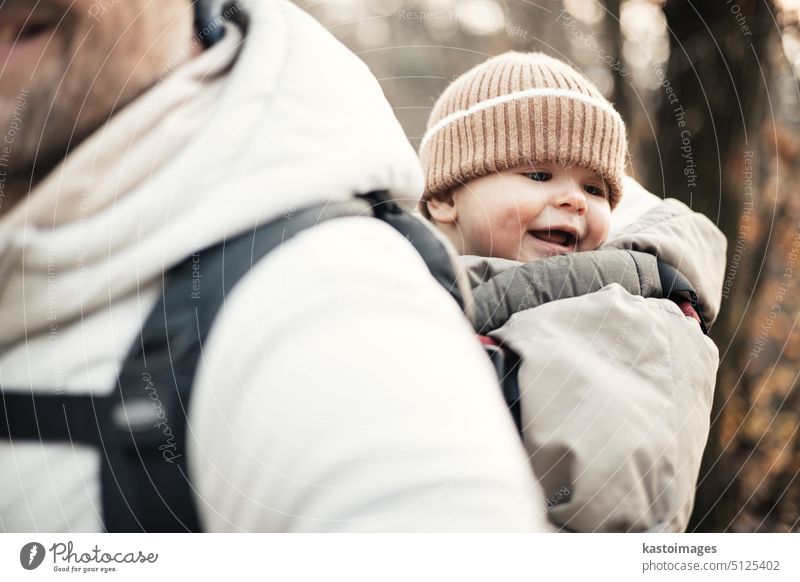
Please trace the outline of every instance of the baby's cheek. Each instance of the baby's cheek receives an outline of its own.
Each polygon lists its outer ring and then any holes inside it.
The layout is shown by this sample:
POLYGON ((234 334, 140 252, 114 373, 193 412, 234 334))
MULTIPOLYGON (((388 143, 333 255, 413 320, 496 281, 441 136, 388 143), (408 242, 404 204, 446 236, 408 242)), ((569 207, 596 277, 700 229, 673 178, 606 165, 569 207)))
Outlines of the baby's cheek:
POLYGON ((460 223, 465 241, 465 248, 469 254, 476 254, 482 256, 500 256, 509 258, 514 256, 518 253, 522 238, 520 233, 525 231, 522 214, 525 209, 513 204, 504 204, 495 199, 495 204, 486 204, 474 212, 462 214, 460 223))
POLYGON ((502 229, 498 228, 494 223, 488 220, 482 221, 473 232, 472 236, 475 247, 479 249, 480 256, 488 256, 492 254, 492 250, 496 248, 499 243, 499 238, 502 233, 502 229))
POLYGON ((526 225, 523 225, 521 216, 515 212, 507 212, 504 216, 498 217, 493 226, 494 248, 494 256, 497 256, 509 259, 514 259, 518 256, 524 235, 527 231, 526 225))
POLYGON ((527 231, 527 226, 530 221, 515 210, 510 210, 505 212, 503 216, 499 218, 497 229, 503 232, 506 238, 516 240, 520 240, 521 236, 527 231))
POLYGON ((608 208, 599 208, 591 219, 588 235, 584 241, 584 243, 579 250, 594 250, 606 242, 610 228, 610 212, 608 208))
POLYGON ((475 254, 483 256, 497 256, 505 252, 506 248, 509 244, 509 228, 504 221, 493 220, 489 217, 485 217, 484 219, 475 224, 469 235, 471 246, 476 250, 475 254))
POLYGON ((603 244, 606 240, 606 236, 601 232, 596 230, 589 233, 589 234, 579 245, 578 251, 588 251, 595 250, 603 244))

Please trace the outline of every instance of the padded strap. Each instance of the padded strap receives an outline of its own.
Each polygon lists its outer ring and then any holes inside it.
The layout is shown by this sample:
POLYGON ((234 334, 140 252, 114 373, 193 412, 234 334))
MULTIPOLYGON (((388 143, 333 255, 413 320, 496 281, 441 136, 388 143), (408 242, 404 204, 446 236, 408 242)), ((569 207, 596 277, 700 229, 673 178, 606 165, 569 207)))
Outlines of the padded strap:
POLYGON ((186 434, 193 429, 187 422, 191 391, 199 358, 208 333, 227 296, 240 279, 262 258, 297 234, 325 221, 342 216, 350 216, 369 211, 364 202, 352 201, 308 208, 196 253, 170 272, 161 298, 143 326, 140 339, 130 353, 119 376, 115 420, 132 420, 128 410, 136 411, 133 421, 118 426, 119 438, 108 455, 102 474, 104 520, 108 531, 201 531, 194 503, 195 498, 188 475, 186 453, 186 434), (149 408, 158 417, 148 418, 139 412, 149 408))
POLYGON ((473 325, 476 332, 484 335, 503 326, 515 313, 536 307, 555 300, 580 296, 597 291, 612 283, 617 283, 632 294, 648 297, 662 297, 655 257, 646 253, 614 249, 605 249, 556 256, 523 264, 503 272, 482 283, 473 289, 474 312, 473 325))
POLYGON ((97 447, 101 456, 101 489, 104 527, 108 532, 193 532, 202 530, 187 469, 187 432, 193 429, 187 422, 196 370, 207 335, 228 294, 257 261, 297 234, 327 220, 348 216, 376 216, 401 232, 422 255, 433 275, 463 307, 451 260, 443 245, 416 219, 398 207, 383 191, 348 201, 314 206, 287 215, 232 239, 201 250, 171 269, 162 280, 162 296, 149 314, 119 373, 116 389, 109 396, 55 395, 52 390, 10 389, 0 387, 0 437, 11 441, 62 442, 97 447))
POLYGON ((34 394, 29 390, 24 392, 0 392, 0 438, 8 440, 24 440, 42 442, 46 441, 95 446, 99 447, 101 443, 96 418, 110 414, 109 401, 104 398, 94 399, 89 395, 74 396, 46 394, 34 394))
MULTIPOLYGON (((496 343, 487 343, 482 341, 484 349, 494 367, 505 402, 519 435, 522 436, 521 400, 518 379, 519 367, 521 360, 513 351, 496 343)), ((483 338, 488 336, 478 336, 483 338)))
POLYGON ((390 198, 388 192, 382 191, 376 191, 363 196, 370 202, 376 217, 390 225, 408 240, 425 261, 430 272, 440 285, 445 288, 463 311, 465 307, 465 300, 460 288, 457 270, 450 255, 442 242, 437 239, 421 221, 404 210, 390 198))

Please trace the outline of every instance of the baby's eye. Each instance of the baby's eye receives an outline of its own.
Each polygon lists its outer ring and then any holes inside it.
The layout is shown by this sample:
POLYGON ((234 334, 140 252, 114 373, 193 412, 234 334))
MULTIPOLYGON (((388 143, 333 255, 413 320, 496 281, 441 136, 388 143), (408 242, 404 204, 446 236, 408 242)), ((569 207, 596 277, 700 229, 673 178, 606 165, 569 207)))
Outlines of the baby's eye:
POLYGON ((600 187, 589 184, 584 185, 584 190, 589 194, 595 196, 600 196, 605 197, 606 194, 604 189, 600 187))
POLYGON ((523 175, 535 181, 543 181, 541 182, 547 181, 551 179, 551 174, 547 172, 531 172, 525 173, 523 175))

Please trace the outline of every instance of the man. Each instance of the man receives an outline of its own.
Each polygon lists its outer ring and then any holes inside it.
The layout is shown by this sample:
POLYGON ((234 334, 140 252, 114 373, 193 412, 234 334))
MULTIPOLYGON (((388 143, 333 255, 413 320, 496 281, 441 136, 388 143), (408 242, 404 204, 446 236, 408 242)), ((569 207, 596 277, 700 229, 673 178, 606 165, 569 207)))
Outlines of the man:
POLYGON ((541 500, 491 372, 458 307, 429 274, 422 259, 399 233, 371 216, 337 218, 296 235, 254 265, 229 292, 199 353, 186 421, 175 417, 170 387, 143 372, 132 382, 122 381, 133 353, 179 361, 184 338, 206 315, 199 307, 164 351, 152 356, 143 327, 173 325, 171 313, 158 311, 176 265, 186 265, 187 303, 206 300, 218 282, 207 274, 204 251, 315 205, 351 201, 359 194, 386 189, 397 199, 417 198, 423 186, 415 155, 367 68, 299 9, 286 2, 261 0, 220 7, 195 27, 195 5, 189 0, 5 0, 0 6, 0 286, 0 378, 8 436, 0 439, 0 531, 95 531, 116 529, 113 512, 126 513, 128 530, 150 529, 130 507, 152 507, 175 518, 176 529, 216 531, 335 531, 544 530, 541 500), (146 495, 118 468, 144 461, 138 448, 122 461, 104 427, 108 417, 133 433, 138 425, 157 435, 155 471, 179 469, 198 519, 194 527, 175 517, 168 493, 157 486, 146 495), (99 411, 117 392, 132 389, 140 391, 139 405, 99 411), (63 402, 86 404, 95 414, 81 417, 63 402), (60 438, 27 438, 52 432, 54 423, 67 428, 60 438), (463 361, 456 373, 439 362, 463 361), (100 435, 92 446, 75 435, 100 435), (175 438, 186 424, 185 447, 175 438))

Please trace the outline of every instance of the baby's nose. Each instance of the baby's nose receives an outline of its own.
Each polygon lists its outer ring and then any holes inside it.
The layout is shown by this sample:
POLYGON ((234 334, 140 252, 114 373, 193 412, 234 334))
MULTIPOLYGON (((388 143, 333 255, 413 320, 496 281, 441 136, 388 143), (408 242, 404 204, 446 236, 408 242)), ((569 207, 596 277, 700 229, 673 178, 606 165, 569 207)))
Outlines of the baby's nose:
POLYGON ((584 214, 587 208, 585 196, 579 185, 571 183, 565 184, 561 190, 557 200, 557 206, 566 209, 572 209, 579 214, 584 214))

